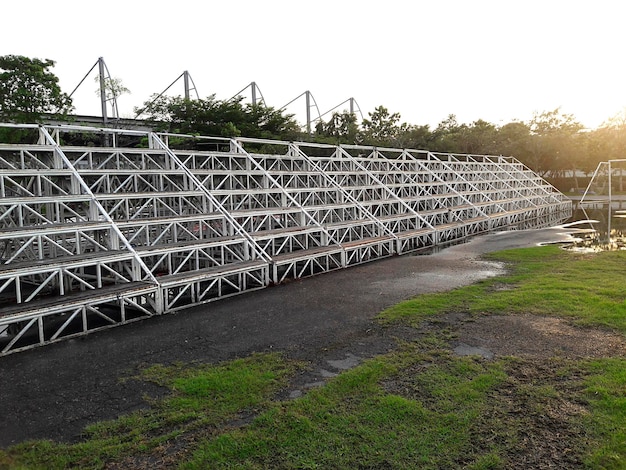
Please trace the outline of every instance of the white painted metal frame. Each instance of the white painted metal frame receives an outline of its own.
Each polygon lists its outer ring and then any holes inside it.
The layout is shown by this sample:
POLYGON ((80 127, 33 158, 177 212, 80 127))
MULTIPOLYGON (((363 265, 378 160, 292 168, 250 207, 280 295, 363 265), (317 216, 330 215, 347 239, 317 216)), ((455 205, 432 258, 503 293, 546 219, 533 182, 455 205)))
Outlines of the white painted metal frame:
POLYGON ((65 126, 28 126, 3 125, 37 132, 36 143, 20 145, 0 144, 0 355, 9 353, 257 289, 292 278, 300 278, 458 240, 494 229, 537 227, 559 223, 571 216, 571 202, 522 164, 511 158, 444 154, 413 150, 239 139, 175 136, 178 142, 201 143, 204 150, 176 150, 170 146, 171 135, 137 131, 65 126), (79 147, 62 143, 72 134, 88 135, 96 145, 79 147))

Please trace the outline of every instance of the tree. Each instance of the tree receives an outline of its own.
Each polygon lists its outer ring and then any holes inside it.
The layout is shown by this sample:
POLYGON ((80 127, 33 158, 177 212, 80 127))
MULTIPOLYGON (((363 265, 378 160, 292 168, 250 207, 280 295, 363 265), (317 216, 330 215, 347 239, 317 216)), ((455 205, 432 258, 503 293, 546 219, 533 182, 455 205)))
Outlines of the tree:
POLYGON ((328 122, 321 120, 317 123, 315 131, 316 135, 327 138, 336 143, 346 143, 355 144, 357 139, 358 131, 357 119, 355 114, 345 111, 341 113, 333 113, 328 122))
POLYGON ((104 96, 105 102, 110 102, 113 114, 115 117, 119 117, 119 113, 117 105, 117 99, 124 94, 131 94, 130 90, 124 85, 121 79, 109 77, 101 77, 98 74, 95 78, 96 83, 99 85, 95 93, 100 97, 104 96))
POLYGON ((498 130, 496 136, 495 153, 506 156, 512 156, 523 162, 529 161, 531 153, 531 138, 529 125, 523 122, 517 121, 513 121, 501 126, 498 130))
POLYGON ((560 108, 554 110, 535 114, 529 125, 532 138, 532 153, 530 166, 542 176, 563 176, 566 170, 575 170, 583 149, 580 143, 580 132, 584 127, 572 115, 561 113, 560 108))
MULTIPOLYGON (((111 100, 115 99, 124 94, 129 94, 130 90, 124 85, 121 79, 117 78, 108 77, 104 77, 102 81, 104 85, 105 100, 111 100)), ((101 80, 100 76, 98 74, 94 79, 99 85, 96 91, 96 95, 100 96, 101 92, 100 88, 101 80)))
MULTIPOLYGON (((626 156, 626 108, 606 121, 597 129, 587 135, 587 158, 581 162, 581 167, 589 173, 595 169, 600 162, 611 160, 623 160, 626 156)), ((619 176, 619 183, 618 190, 624 191, 624 174, 623 170, 624 162, 613 164, 613 168, 617 168, 619 176)))
POLYGON ((460 135, 461 139, 461 152, 469 154, 492 154, 497 153, 496 142, 497 129, 495 125, 480 119, 463 128, 460 135))
POLYGON ((58 77, 48 70, 54 66, 54 61, 47 59, 43 60, 14 55, 0 56, 0 121, 7 121, 19 123, 37 123, 41 122, 45 114, 51 114, 55 117, 61 119, 67 118, 67 114, 73 110, 71 98, 60 90, 58 77))
POLYGON ((400 148, 423 150, 430 150, 433 136, 428 125, 413 125, 407 127, 404 131, 399 134, 397 138, 400 148))
MULTIPOLYGON (((260 104, 247 104, 242 110, 245 118, 241 126, 242 135, 268 139, 278 139, 291 141, 302 139, 302 134, 300 126, 295 119, 293 114, 285 114, 280 110, 260 104)), ((241 97, 237 102, 240 107, 241 97)))
POLYGON ((390 146, 394 146, 398 145, 398 137, 409 129, 409 125, 405 123, 399 124, 401 114, 397 113, 390 114, 387 108, 383 106, 377 106, 373 112, 368 113, 370 119, 363 119, 362 124, 363 134, 362 132, 363 143, 369 145, 390 146))
POLYGON ((179 96, 175 97, 160 96, 144 104, 144 108, 135 111, 147 115, 149 120, 154 121, 160 129, 175 133, 196 134, 212 136, 235 137, 242 135, 247 137, 273 139, 294 140, 295 136, 299 135, 299 127, 291 115, 285 115, 280 111, 259 104, 253 105, 242 105, 243 98, 239 97, 228 101, 221 101, 216 99, 214 94, 205 99, 191 100, 179 96))
POLYGON ((451 113, 445 120, 440 122, 432 134, 432 144, 430 150, 440 152, 444 152, 457 153, 461 151, 460 135, 467 126, 464 124, 459 124, 455 115, 451 113))
POLYGON ((626 110, 623 110, 603 123, 601 127, 597 131, 602 134, 607 141, 608 145, 603 160, 616 159, 622 159, 626 158, 626 110))

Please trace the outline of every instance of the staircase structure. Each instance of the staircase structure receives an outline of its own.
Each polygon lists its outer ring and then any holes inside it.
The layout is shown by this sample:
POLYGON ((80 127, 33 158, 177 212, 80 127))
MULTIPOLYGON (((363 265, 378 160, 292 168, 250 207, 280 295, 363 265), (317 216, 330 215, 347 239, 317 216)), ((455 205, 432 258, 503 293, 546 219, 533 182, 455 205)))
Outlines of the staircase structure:
POLYGON ((0 355, 174 311, 275 284, 461 240, 474 235, 497 230, 538 228, 557 224, 571 217, 572 202, 525 166, 511 157, 441 154, 412 150, 173 135, 141 131, 73 126, 16 126, 2 123, 0 127, 33 136, 30 144, 0 144, 0 355))

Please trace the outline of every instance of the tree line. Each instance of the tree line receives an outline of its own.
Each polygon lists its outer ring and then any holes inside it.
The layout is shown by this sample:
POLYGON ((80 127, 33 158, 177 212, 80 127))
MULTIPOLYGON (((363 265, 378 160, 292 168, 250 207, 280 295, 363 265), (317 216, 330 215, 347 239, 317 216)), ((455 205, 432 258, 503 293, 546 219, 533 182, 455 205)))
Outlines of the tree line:
MULTIPOLYGON (((311 133, 306 133, 292 115, 260 103, 255 104, 245 103, 242 96, 226 101, 217 99, 214 95, 200 99, 154 95, 137 109, 156 130, 178 133, 231 137, 242 136, 256 138, 339 144, 357 144, 384 147, 419 149, 433 152, 513 156, 549 180, 568 180, 557 186, 580 187, 577 175, 591 173, 601 161, 622 158, 626 147, 626 114, 622 113, 609 119, 597 129, 584 129, 574 116, 557 109, 536 113, 530 121, 513 121, 503 125, 496 125, 480 119, 471 123, 459 123, 453 113, 435 127, 403 123, 399 113, 393 113, 383 106, 378 106, 359 122, 355 114, 346 111, 333 113, 327 120, 318 120, 311 133)), ((51 70, 55 61, 9 55, 0 57, 0 122, 37 123, 50 118, 72 120, 73 105, 71 98, 59 88, 58 79, 51 70)))

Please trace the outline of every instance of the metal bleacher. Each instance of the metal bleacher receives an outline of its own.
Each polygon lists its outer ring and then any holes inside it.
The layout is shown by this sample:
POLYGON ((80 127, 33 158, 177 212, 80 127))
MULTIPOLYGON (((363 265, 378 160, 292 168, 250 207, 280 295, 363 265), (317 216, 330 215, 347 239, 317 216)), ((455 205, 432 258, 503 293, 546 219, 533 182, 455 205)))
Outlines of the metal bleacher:
POLYGON ((0 124, 0 128, 14 128, 33 135, 31 144, 0 144, 0 355, 177 310, 278 283, 460 240, 493 230, 536 228, 558 224, 571 216, 571 201, 521 163, 511 157, 440 154, 412 150, 173 135, 131 130, 69 126, 23 126, 0 124))

